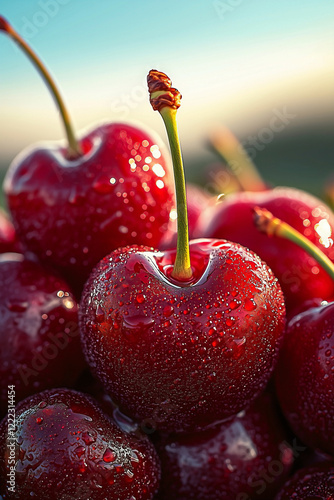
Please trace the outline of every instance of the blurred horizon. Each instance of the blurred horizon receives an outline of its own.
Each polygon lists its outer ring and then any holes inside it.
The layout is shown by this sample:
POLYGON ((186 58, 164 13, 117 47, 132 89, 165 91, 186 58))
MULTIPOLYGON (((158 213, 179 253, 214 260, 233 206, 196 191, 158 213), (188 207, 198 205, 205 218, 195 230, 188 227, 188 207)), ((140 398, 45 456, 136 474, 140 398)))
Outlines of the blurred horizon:
MULTIPOLYGON (((55 78, 68 107, 77 133, 101 121, 137 121, 153 129, 166 141, 162 119, 149 107, 145 76, 152 67, 166 72, 183 96, 178 121, 186 167, 190 178, 201 181, 200 166, 215 159, 207 150, 206 142, 210 134, 220 125, 228 126, 250 150, 257 140, 255 163, 268 172, 269 179, 280 180, 277 168, 298 182, 304 160, 307 172, 311 175, 311 159, 316 162, 315 174, 326 177, 333 165, 334 97, 334 4, 326 0, 282 1, 246 0, 222 0, 190 2, 131 1, 115 2, 80 0, 45 0, 18 2, 2 0, 0 11, 37 52, 55 78), (289 174, 293 160, 297 163, 297 170, 289 174), (301 148, 296 161, 296 147, 301 148)), ((1 163, 2 170, 24 147, 37 142, 64 138, 63 128, 49 93, 36 70, 10 39, 0 32, 1 71, 0 78, 0 105, 2 117, 0 131, 1 163)), ((321 179, 308 179, 317 192, 321 179)))

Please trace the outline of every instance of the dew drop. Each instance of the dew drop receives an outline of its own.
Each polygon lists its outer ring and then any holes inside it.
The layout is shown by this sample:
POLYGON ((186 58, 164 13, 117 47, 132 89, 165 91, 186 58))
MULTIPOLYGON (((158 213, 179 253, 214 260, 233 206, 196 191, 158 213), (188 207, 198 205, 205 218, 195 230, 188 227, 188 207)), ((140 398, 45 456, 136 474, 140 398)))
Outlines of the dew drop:
POLYGON ((233 342, 238 348, 242 346, 246 342, 246 338, 244 337, 241 338, 232 340, 234 341, 233 342))
POLYGON ((36 423, 40 425, 41 423, 42 425, 43 419, 42 417, 41 417, 37 417, 36 419, 36 423))
POLYGON ((130 459, 132 462, 139 463, 139 459, 136 453, 134 452, 136 451, 131 450, 130 459))
POLYGON ((230 317, 228 318, 227 318, 225 322, 227 326, 232 326, 234 324, 235 320, 234 318, 230 317))
POLYGON ((86 445, 89 445, 95 442, 95 438, 88 432, 84 432, 82 435, 82 439, 83 439, 86 445))
POLYGON ((138 293, 136 297, 136 301, 140 304, 141 304, 145 301, 145 297, 144 294, 140 293, 138 293))
POLYGON ((134 473, 132 471, 128 470, 125 471, 125 475, 124 477, 126 481, 130 483, 131 482, 133 481, 134 477, 134 473))
POLYGON ((116 456, 115 454, 111 449, 107 448, 103 456, 104 463, 105 462, 107 463, 114 462, 116 458, 116 456))
POLYGON ((174 310, 174 308, 172 306, 168 305, 164 307, 163 312, 163 313, 165 317, 169 317, 173 314, 174 310))
POLYGON ((152 317, 148 317, 140 315, 134 315, 136 316, 126 317, 123 320, 123 326, 127 329, 141 329, 144 327, 148 328, 150 326, 154 324, 154 320, 152 317))
POLYGON ((78 446, 74 451, 74 453, 79 457, 77 458, 81 458, 81 457, 85 452, 85 448, 82 446, 78 446))
POLYGON ((98 323, 102 323, 103 322, 105 318, 105 314, 104 309, 100 306, 102 305, 98 305, 98 306, 95 313, 96 319, 96 320, 98 323))
POLYGON ((244 304, 244 308, 248 311, 252 311, 255 310, 257 306, 253 298, 252 299, 248 298, 247 297, 244 304))

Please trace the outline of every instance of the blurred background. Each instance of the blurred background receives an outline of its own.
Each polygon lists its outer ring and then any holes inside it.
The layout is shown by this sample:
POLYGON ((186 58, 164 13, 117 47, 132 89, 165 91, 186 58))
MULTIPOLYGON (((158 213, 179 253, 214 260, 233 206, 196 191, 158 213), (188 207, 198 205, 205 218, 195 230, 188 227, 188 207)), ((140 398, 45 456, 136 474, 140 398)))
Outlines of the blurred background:
MULTIPOLYGON (((146 79, 148 71, 153 68, 166 72, 183 95, 178 121, 188 180, 206 185, 210 184, 217 159, 207 146, 208 137, 222 125, 227 126, 239 138, 266 180, 272 184, 297 186, 321 196, 334 167, 334 2, 329 0, 239 0, 153 1, 59 0, 1 0, 0 11, 39 54, 59 83, 77 132, 103 120, 140 122, 154 129, 166 140, 161 117, 152 111, 148 102, 146 79)), ((13 158, 25 147, 38 141, 59 139, 64 136, 62 126, 49 93, 35 69, 9 38, 0 32, 1 69, 0 74, 0 164, 2 177, 13 158)))

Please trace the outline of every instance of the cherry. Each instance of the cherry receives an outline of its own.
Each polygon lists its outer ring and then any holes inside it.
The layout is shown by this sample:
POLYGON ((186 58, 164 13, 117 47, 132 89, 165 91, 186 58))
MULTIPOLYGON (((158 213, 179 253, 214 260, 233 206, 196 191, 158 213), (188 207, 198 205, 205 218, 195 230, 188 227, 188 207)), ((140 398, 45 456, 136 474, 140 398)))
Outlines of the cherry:
POLYGON ((61 270, 68 277, 74 275, 77 281, 84 282, 93 266, 110 251, 120 246, 134 243, 158 245, 167 228, 170 210, 174 200, 169 164, 162 153, 162 147, 154 135, 131 125, 116 123, 105 123, 87 132, 78 142, 75 138, 66 108, 49 74, 32 50, 4 19, 0 17, 0 29, 7 33, 23 50, 37 67, 51 90, 62 116, 68 140, 68 148, 60 143, 56 143, 33 147, 20 154, 13 162, 5 178, 4 187, 7 200, 18 234, 27 249, 37 255, 39 259, 61 270), (138 219, 142 229, 138 232, 138 219))
MULTIPOLYGON (((281 351, 276 380, 278 396, 284 413, 296 434, 305 442, 314 448, 318 448, 330 454, 334 454, 334 409, 333 398, 327 396, 332 393, 334 380, 334 344, 332 339, 334 331, 334 302, 329 303, 322 301, 320 307, 312 307, 294 317, 288 324, 285 340, 281 351)), ((334 282, 334 265, 320 249, 290 225, 275 217, 267 210, 255 207, 255 223, 257 228, 264 232, 292 242, 307 251, 322 267, 330 279, 334 282)))
POLYGON ((290 481, 288 481, 275 500, 334 500, 334 463, 326 463, 303 469, 297 472, 290 481))
POLYGON ((52 272, 43 268, 39 264, 27 260, 20 254, 1 254, 0 259, 0 308, 1 312, 0 323, 0 414, 5 414, 7 407, 7 397, 8 385, 15 385, 16 402, 41 390, 59 385, 73 385, 84 368, 84 360, 81 349, 78 327, 78 306, 67 284, 52 272))
POLYGON ((262 192, 250 192, 238 193, 227 196, 222 203, 212 208, 201 216, 196 234, 202 237, 225 238, 239 243, 249 248, 258 254, 270 267, 279 281, 284 293, 287 310, 291 310, 298 304, 315 297, 327 299, 334 295, 334 282, 318 264, 302 249, 297 247, 291 242, 283 240, 275 236, 269 238, 265 235, 258 234, 252 220, 254 207, 266 208, 275 216, 283 220, 302 233, 332 260, 334 260, 334 250, 332 236, 334 228, 334 215, 328 207, 318 199, 304 192, 290 188, 277 188, 262 192))
POLYGON ((160 108, 171 140, 177 192, 178 222, 178 249, 162 252, 144 247, 134 246, 118 249, 102 260, 95 268, 85 286, 80 307, 80 326, 83 348, 88 362, 93 372, 125 413, 142 422, 167 431, 192 431, 231 416, 240 411, 264 389, 275 365, 284 328, 285 310, 282 292, 270 269, 253 253, 236 244, 225 241, 203 240, 188 242, 185 191, 182 162, 176 130, 175 117, 176 109, 163 103, 170 98, 172 106, 176 106, 180 98, 167 76, 156 71, 151 71, 148 79, 152 102, 160 108), (156 84, 157 91, 152 90, 156 84))
POLYGON ((58 499, 67 500, 103 500, 110 498, 121 500, 151 500, 158 487, 160 472, 159 463, 153 446, 146 437, 126 433, 107 417, 91 397, 69 389, 54 389, 45 391, 25 400, 18 404, 15 410, 16 425, 13 431, 10 425, 10 415, 0 423, 0 491, 4 499, 11 498, 26 500, 30 498, 54 500, 58 499), (15 495, 10 494, 8 481, 11 463, 15 470, 15 495))
POLYGON ((168 500, 172 498, 180 500, 229 500, 272 499, 285 481, 294 459, 292 450, 287 443, 287 437, 270 397, 268 394, 264 394, 247 410, 240 413, 227 422, 203 432, 189 435, 173 435, 161 438, 156 444, 162 467, 162 478, 158 496, 159 500, 168 500))
POLYGON ((286 335, 280 355, 276 376, 277 393, 282 409, 294 432, 309 446, 322 450, 332 455, 334 454, 334 400, 332 396, 334 384, 334 303, 325 304, 321 306, 309 309, 293 318, 288 324, 286 335))

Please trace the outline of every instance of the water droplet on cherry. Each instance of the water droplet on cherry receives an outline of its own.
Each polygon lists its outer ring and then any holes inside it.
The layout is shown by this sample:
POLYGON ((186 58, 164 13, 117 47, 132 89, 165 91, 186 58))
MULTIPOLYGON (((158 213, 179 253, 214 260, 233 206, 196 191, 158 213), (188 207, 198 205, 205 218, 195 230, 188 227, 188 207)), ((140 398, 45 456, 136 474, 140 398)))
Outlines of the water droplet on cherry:
POLYGON ((105 462, 107 463, 114 462, 116 458, 116 456, 115 454, 111 449, 107 448, 103 456, 104 463, 105 462))
POLYGON ((245 302, 244 303, 244 307, 247 311, 251 311, 255 310, 257 306, 253 298, 246 298, 245 302))
POLYGON ((139 304, 141 304, 145 301, 145 297, 144 294, 140 293, 139 292, 136 296, 136 299, 139 304))

